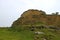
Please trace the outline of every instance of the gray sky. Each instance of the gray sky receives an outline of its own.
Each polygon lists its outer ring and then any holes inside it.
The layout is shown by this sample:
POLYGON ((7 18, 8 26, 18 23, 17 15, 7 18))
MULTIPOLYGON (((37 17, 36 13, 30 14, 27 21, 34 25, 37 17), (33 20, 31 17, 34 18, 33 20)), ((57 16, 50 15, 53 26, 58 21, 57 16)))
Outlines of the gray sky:
POLYGON ((21 14, 25 11, 29 9, 36 9, 45 11, 47 14, 50 14, 54 12, 60 12, 60 0, 0 0, 0 27, 2 27, 11 26, 11 25, 13 22, 14 21, 19 18, 21 14))

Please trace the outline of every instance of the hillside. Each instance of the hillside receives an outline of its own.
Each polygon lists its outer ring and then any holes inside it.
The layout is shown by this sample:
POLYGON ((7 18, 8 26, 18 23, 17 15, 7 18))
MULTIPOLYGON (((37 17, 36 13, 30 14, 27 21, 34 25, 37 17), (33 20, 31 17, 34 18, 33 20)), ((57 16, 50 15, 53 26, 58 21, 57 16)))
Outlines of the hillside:
POLYGON ((29 10, 28 10, 22 13, 21 17, 20 17, 16 20, 14 21, 11 27, 5 27, 7 28, 1 27, 0 30, 0 40, 46 40, 44 39, 49 40, 60 40, 60 15, 58 15, 58 12, 54 13, 51 15, 47 15, 46 12, 45 12, 41 10, 37 10, 31 9, 29 10), (39 33, 38 34, 38 32, 39 32, 39 33))
MULTIPOLYGON (((25 30, 23 31, 19 31, 21 32, 11 30, 8 28, 0 28, 0 40, 34 40, 35 36, 34 31, 25 30)), ((43 40, 42 39, 43 36, 45 39, 45 37, 49 40, 60 40, 60 31, 56 31, 49 29, 40 29, 40 32, 44 32, 44 34, 39 34, 38 37, 39 35, 39 40, 43 40)))

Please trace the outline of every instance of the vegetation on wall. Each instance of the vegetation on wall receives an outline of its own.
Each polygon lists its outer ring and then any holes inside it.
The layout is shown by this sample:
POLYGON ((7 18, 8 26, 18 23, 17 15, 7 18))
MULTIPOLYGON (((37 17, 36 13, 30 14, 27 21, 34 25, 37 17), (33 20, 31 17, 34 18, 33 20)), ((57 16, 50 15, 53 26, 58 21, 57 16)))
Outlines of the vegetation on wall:
POLYGON ((54 13, 50 14, 52 15, 47 15, 46 12, 45 12, 41 10, 38 10, 30 9, 28 10, 22 13, 24 14, 20 15, 22 16, 20 17, 16 20, 14 21, 11 27, 15 28, 18 29, 16 28, 21 28, 25 26, 25 27, 29 25, 30 28, 30 26, 33 27, 30 25, 36 25, 34 26, 39 25, 50 25, 55 26, 59 26, 60 25, 59 21, 60 23, 59 19, 60 21, 60 15, 58 15, 58 12, 54 13))

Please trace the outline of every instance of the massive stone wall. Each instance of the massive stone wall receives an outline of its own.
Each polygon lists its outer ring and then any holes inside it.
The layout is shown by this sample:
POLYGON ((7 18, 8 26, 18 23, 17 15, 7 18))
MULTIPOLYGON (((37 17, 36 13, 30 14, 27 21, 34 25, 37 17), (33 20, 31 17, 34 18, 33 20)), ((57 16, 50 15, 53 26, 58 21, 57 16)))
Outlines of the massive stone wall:
POLYGON ((31 9, 29 10, 28 10, 24 12, 23 13, 20 18, 19 18, 15 21, 13 22, 12 27, 14 26, 18 26, 25 25, 23 26, 27 25, 31 26, 29 25, 36 25, 34 26, 39 25, 51 25, 56 26, 60 26, 60 14, 59 16, 57 11, 56 14, 47 15, 46 12, 45 12, 41 10, 37 10, 31 9))

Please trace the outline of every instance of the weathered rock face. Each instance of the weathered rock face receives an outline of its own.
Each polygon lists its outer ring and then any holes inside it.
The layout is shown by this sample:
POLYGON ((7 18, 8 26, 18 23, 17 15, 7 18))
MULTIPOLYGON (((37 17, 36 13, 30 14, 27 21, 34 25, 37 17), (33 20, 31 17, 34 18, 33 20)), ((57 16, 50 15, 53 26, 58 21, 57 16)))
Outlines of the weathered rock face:
POLYGON ((33 25, 37 26, 42 25, 49 25, 60 26, 60 20, 59 22, 60 18, 60 15, 54 14, 50 15, 46 15, 46 13, 44 11, 40 10, 35 10, 31 9, 26 11, 21 15, 21 17, 17 19, 17 20, 13 22, 12 27, 15 27, 20 26, 18 27, 23 26, 29 26, 33 25))
POLYGON ((40 10, 41 11, 37 10, 30 9, 30 10, 25 11, 21 16, 21 17, 17 19, 17 20, 13 22, 12 26, 25 25, 36 25, 39 24, 37 25, 44 24, 45 24, 46 20, 46 13, 44 11, 40 10))

